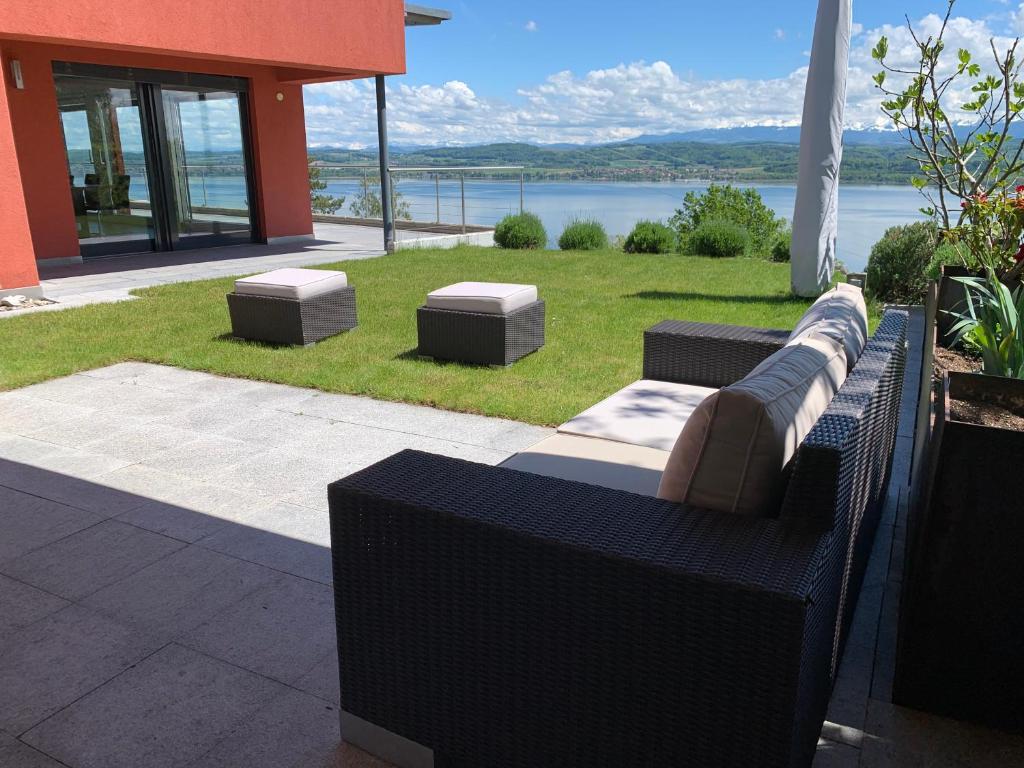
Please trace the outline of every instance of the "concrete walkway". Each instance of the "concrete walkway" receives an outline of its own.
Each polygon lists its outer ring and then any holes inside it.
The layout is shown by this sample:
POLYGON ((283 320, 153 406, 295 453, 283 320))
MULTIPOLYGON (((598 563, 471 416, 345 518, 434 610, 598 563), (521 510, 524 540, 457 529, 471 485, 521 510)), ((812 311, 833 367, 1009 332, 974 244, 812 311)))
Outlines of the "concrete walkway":
MULTIPOLYGON (((309 266, 347 260, 383 256, 382 235, 380 228, 326 223, 315 223, 314 239, 273 245, 251 244, 185 251, 147 254, 99 259, 76 264, 49 266, 43 261, 39 266, 43 296, 58 303, 32 309, 0 313, 0 319, 22 315, 29 312, 52 311, 94 303, 122 301, 131 299, 130 291, 148 286, 208 279, 266 271, 283 267, 309 266)), ((398 230, 397 235, 400 247, 450 247, 459 242, 492 243, 490 232, 464 235, 444 235, 398 230)))

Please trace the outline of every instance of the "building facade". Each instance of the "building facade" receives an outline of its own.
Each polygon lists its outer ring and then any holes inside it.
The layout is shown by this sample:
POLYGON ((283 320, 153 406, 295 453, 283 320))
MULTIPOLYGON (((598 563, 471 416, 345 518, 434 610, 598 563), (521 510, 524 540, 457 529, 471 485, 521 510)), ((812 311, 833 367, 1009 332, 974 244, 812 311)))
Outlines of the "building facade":
POLYGON ((0 294, 38 292, 37 263, 185 249, 238 242, 269 242, 312 236, 302 84, 404 73, 406 10, 401 0, 234 0, 129 0, 116 6, 94 0, 55 4, 46 0, 23 0, 5 6, 0 22, 0 294))

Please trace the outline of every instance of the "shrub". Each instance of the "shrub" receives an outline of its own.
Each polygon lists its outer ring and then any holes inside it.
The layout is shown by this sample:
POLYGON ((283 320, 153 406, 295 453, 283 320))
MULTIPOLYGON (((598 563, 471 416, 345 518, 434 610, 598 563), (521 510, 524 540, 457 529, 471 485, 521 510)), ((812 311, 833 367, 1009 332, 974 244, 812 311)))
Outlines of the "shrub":
POLYGON ((577 219, 569 223, 561 235, 558 242, 559 248, 563 250, 595 250, 607 248, 609 243, 607 234, 604 228, 598 221, 577 219))
POLYGON ((637 222, 633 229, 627 237, 624 244, 624 250, 628 253, 670 253, 676 249, 677 237, 674 230, 661 222, 642 220, 637 222))
POLYGON ((956 247, 948 243, 944 243, 937 248, 933 256, 926 269, 926 277, 931 280, 940 280, 942 267, 948 265, 963 266, 963 260, 956 247))
POLYGON ((689 237, 704 221, 728 221, 743 227, 748 233, 750 255, 767 257, 780 232, 785 228, 785 220, 776 216, 774 211, 766 206, 756 188, 741 189, 728 185, 712 184, 704 193, 690 192, 685 195, 682 209, 678 209, 668 223, 678 232, 681 242, 686 242, 689 237))
POLYGON ((515 249, 533 249, 546 247, 547 241, 547 235, 541 220, 533 213, 523 213, 506 216, 496 226, 494 236, 495 243, 502 248, 515 249))
POLYGON ((724 220, 708 220, 701 223, 689 236, 689 250, 695 254, 718 258, 739 256, 745 253, 749 243, 749 235, 743 227, 730 221, 724 220))
POLYGON ((913 224, 890 227, 872 248, 866 271, 867 288, 869 295, 877 301, 885 303, 916 304, 923 302, 928 281, 926 272, 935 255, 938 244, 937 229, 933 222, 918 222, 913 224))
POLYGON ((769 260, 773 262, 789 262, 791 257, 791 253, 792 231, 788 229, 779 235, 773 244, 769 256, 769 260))

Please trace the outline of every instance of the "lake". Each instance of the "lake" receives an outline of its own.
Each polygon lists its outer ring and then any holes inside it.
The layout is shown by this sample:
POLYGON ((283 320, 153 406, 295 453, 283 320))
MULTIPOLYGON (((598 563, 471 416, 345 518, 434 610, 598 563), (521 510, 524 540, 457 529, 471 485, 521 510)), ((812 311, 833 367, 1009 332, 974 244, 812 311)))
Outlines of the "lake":
MULTIPOLYGON (((595 218, 603 223, 610 236, 627 234, 637 220, 646 218, 666 220, 679 207, 686 192, 706 189, 707 184, 698 182, 542 182, 525 183, 525 208, 539 215, 547 230, 553 246, 565 224, 575 217, 595 218)), ((910 186, 840 186, 838 256, 851 270, 863 270, 872 246, 890 226, 921 219, 922 196, 910 186)), ((482 181, 466 180, 466 223, 491 225, 507 214, 519 210, 519 181, 482 181)), ((208 176, 204 181, 193 177, 191 185, 194 202, 198 204, 205 198, 209 205, 229 206, 245 200, 244 183, 240 177, 208 176)), ((414 219, 433 222, 437 214, 434 181, 398 177, 398 187, 414 219)), ((768 206, 787 219, 792 219, 796 188, 786 184, 754 184, 768 206)), ((462 217, 458 179, 440 181, 440 217, 443 222, 459 223, 462 217)), ((354 180, 328 181, 327 194, 346 197, 349 204, 355 199, 361 184, 354 180)), ((347 205, 339 214, 348 214, 347 205)))

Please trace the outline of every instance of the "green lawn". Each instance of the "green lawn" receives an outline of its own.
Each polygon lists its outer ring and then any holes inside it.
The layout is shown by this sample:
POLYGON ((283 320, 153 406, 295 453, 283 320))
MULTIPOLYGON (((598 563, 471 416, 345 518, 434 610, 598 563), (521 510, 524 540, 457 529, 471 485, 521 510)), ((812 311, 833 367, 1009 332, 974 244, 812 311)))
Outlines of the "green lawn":
POLYGON ((558 424, 642 375, 642 331, 660 320, 671 318, 782 328, 793 327, 809 302, 788 296, 789 265, 746 259, 719 260, 675 255, 628 255, 617 251, 577 253, 551 251, 520 252, 464 247, 446 251, 410 250, 382 258, 324 266, 344 269, 357 290, 360 327, 307 348, 279 348, 231 340, 225 295, 233 287, 231 278, 150 288, 139 292, 140 300, 0 320, 0 389, 8 389, 126 360, 148 361, 221 374, 416 403, 549 425, 558 424), (429 290, 463 280, 536 283, 547 306, 547 344, 542 350, 505 369, 442 364, 416 359, 415 310, 429 290))

